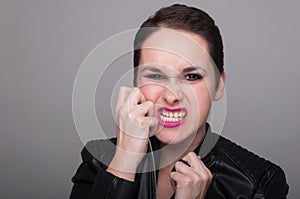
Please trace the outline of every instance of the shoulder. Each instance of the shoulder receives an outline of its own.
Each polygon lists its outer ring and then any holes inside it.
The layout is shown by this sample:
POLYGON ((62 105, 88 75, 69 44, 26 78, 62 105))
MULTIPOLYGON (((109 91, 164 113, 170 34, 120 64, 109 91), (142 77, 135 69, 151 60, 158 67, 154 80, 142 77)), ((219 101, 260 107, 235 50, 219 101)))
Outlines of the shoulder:
POLYGON ((100 168, 98 167, 102 167, 104 168, 109 165, 110 162, 113 157, 115 150, 116 138, 112 138, 108 139, 92 140, 88 142, 87 142, 82 151, 81 152, 82 160, 88 164, 96 169, 100 168))
POLYGON ((223 161, 237 168, 246 175, 255 183, 256 183, 265 172, 266 171, 272 170, 276 171, 277 170, 282 171, 282 169, 277 165, 268 160, 265 159, 233 142, 228 139, 221 136, 220 137, 216 145, 216 149, 218 154, 218 157, 223 161))
POLYGON ((253 153, 233 142, 221 136, 220 135, 219 139, 214 148, 216 156, 216 173, 217 175, 221 173, 227 175, 232 178, 237 182, 239 182, 238 186, 242 189, 251 191, 250 190, 254 191, 257 196, 261 194, 265 197, 272 192, 275 193, 278 191, 283 192, 280 194, 287 194, 288 188, 283 170, 282 171, 281 167, 253 153))

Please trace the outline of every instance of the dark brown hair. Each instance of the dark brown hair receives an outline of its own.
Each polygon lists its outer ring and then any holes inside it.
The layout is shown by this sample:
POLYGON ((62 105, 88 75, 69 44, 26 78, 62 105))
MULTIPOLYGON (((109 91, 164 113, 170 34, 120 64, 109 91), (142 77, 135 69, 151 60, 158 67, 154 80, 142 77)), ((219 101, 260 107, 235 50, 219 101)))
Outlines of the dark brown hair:
POLYGON ((153 32, 157 31, 160 27, 173 29, 178 30, 183 30, 198 34, 207 41, 209 49, 209 53, 216 66, 218 70, 217 75, 217 84, 219 80, 219 76, 224 70, 223 66, 224 64, 224 59, 223 44, 219 29, 212 18, 205 12, 197 8, 179 4, 175 4, 170 6, 161 8, 155 14, 151 16, 145 21, 143 23, 138 31, 135 36, 134 43, 134 56, 133 60, 134 64, 134 83, 135 87, 137 82, 136 82, 138 66, 140 61, 141 51, 141 47, 144 42, 153 32))

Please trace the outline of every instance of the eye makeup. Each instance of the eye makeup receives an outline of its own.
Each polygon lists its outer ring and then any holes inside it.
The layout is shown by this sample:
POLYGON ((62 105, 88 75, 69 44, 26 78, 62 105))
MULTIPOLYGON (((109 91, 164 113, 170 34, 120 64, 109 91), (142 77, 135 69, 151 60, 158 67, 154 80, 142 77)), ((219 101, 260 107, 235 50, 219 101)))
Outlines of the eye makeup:
MULTIPOLYGON (((182 72, 177 75, 173 76, 172 77, 165 74, 166 73, 170 73, 169 71, 170 69, 165 70, 161 70, 162 66, 146 66, 141 69, 141 76, 149 80, 150 81, 162 81, 166 80, 170 78, 177 78, 181 81, 185 81, 189 83, 195 83, 199 81, 205 76, 206 76, 206 70, 200 67, 193 67, 195 66, 187 67, 182 69, 182 72)), ((174 71, 171 72, 174 73, 174 71)))

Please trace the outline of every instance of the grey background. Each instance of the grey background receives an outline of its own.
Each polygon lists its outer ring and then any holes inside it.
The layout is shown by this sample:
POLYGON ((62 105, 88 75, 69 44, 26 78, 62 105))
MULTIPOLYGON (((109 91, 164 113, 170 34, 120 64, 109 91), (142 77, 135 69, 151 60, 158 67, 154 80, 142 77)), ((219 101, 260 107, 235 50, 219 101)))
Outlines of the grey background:
MULTIPOLYGON (((83 145, 76 131, 72 116, 72 89, 77 70, 85 57, 97 44, 116 33, 139 26, 141 22, 161 6, 171 4, 175 1, 97 1, 86 1, 62 0, 58 1, 28 0, 1 0, 0 5, 0 130, 1 134, 0 145, 0 198, 68 198, 72 185, 70 180, 80 163, 80 152, 83 145)), ((299 1, 266 0, 262 1, 230 0, 222 1, 210 0, 180 2, 194 5, 207 11, 220 27, 225 42, 225 66, 227 74, 227 116, 222 134, 252 151, 277 163, 285 169, 290 188, 289 198, 300 198, 299 181, 299 136, 298 130, 300 110, 299 102, 300 52, 299 1)), ((127 63, 124 67, 131 68, 127 63)), ((97 106, 101 109, 101 104, 97 106)))

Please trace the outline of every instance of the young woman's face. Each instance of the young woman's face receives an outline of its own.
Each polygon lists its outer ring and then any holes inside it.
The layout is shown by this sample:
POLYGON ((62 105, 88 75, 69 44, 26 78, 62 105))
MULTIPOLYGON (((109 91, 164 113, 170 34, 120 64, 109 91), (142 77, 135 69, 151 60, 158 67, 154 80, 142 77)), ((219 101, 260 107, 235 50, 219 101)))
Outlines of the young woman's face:
POLYGON ((137 76, 137 83, 142 92, 147 100, 152 101, 155 105, 155 115, 159 123, 159 130, 155 136, 164 144, 178 143, 204 132, 205 128, 205 124, 211 107, 211 101, 222 97, 223 88, 216 89, 216 83, 214 66, 208 54, 208 44, 203 38, 193 33, 184 31, 172 31, 163 29, 154 33, 146 39, 142 46, 140 63, 137 76))

